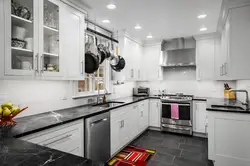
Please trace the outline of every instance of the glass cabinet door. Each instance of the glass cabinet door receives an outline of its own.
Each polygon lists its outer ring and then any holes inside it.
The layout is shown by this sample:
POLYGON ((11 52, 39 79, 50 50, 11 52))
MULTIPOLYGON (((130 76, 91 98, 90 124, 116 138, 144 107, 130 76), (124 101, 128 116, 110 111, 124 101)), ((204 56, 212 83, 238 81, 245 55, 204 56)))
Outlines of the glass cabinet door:
POLYGON ((36 46, 34 42, 36 38, 35 37, 35 22, 38 20, 34 20, 34 16, 36 11, 34 7, 36 2, 32 0, 11 0, 7 1, 4 1, 5 13, 5 41, 6 46, 5 57, 5 75, 30 75, 34 73, 35 64, 34 58, 37 53, 36 46))
POLYGON ((43 54, 41 60, 41 70, 43 75, 58 75, 60 72, 60 65, 59 36, 59 29, 60 31, 59 22, 59 8, 58 1, 48 0, 44 0, 43 3, 43 54))

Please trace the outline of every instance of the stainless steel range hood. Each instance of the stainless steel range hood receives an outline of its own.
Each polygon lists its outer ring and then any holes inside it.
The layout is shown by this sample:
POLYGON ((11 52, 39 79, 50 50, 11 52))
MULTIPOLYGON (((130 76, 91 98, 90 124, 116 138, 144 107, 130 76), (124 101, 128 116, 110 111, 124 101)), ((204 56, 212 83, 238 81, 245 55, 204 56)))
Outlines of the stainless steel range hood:
POLYGON ((162 45, 162 55, 160 65, 163 67, 195 67, 196 65, 196 42, 194 38, 192 37, 187 37, 185 38, 178 38, 167 40, 163 40, 162 45))

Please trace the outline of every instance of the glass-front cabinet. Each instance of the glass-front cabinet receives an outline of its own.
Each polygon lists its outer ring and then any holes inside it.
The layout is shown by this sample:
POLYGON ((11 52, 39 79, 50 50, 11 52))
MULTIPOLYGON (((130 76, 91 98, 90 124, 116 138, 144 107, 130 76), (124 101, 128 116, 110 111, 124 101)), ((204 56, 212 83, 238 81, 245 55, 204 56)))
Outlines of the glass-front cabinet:
POLYGON ((43 20, 41 29, 43 33, 42 37, 43 39, 43 43, 42 49, 43 47, 41 58, 41 74, 44 76, 60 76, 62 72, 61 71, 60 67, 61 63, 60 52, 60 43, 59 36, 60 32, 59 19, 60 15, 59 14, 60 9, 59 7, 58 0, 45 0, 41 1, 43 8, 42 18, 43 20))
POLYGON ((59 37, 60 32, 59 21, 60 1, 56 0, 5 0, 4 2, 5 38, 5 59, 5 75, 12 76, 62 76, 61 68, 60 47, 60 42, 59 37))

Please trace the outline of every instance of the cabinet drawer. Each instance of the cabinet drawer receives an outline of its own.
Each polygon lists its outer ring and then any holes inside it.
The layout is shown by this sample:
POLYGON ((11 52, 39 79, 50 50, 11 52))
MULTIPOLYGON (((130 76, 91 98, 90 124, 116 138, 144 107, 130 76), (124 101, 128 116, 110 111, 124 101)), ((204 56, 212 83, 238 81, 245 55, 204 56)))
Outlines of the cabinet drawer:
POLYGON ((110 114, 112 120, 113 119, 118 119, 116 118, 120 119, 118 118, 125 116, 122 114, 126 114, 131 108, 131 106, 127 106, 122 108, 116 109, 111 111, 111 116, 110 114))
POLYGON ((84 128, 83 120, 82 120, 53 128, 40 132, 30 135, 23 137, 20 139, 33 143, 48 147, 54 149, 73 154, 76 154, 76 149, 78 149, 78 154, 79 156, 83 156, 83 126, 84 128))

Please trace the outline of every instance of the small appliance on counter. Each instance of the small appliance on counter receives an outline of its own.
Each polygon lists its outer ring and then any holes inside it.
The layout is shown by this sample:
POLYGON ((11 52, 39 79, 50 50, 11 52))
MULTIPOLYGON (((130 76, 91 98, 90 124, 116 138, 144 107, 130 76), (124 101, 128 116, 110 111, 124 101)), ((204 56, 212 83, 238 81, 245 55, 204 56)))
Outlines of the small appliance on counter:
POLYGON ((133 96, 140 97, 145 97, 149 96, 150 92, 150 89, 145 87, 140 87, 138 88, 133 88, 133 96))

